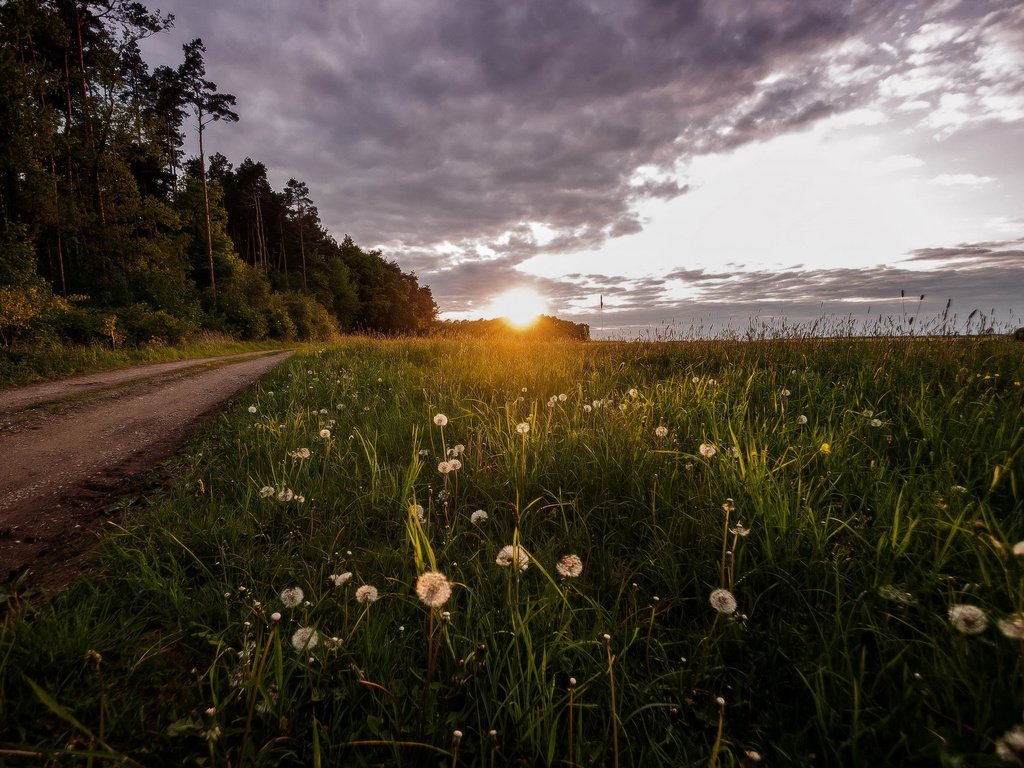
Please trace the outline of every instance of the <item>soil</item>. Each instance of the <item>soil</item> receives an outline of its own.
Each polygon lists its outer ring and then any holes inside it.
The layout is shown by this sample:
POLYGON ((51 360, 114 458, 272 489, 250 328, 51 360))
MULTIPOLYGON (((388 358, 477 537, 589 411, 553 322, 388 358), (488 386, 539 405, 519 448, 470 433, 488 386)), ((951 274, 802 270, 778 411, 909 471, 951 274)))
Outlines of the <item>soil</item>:
POLYGON ((148 485, 160 484, 153 470, 170 457, 232 398, 285 359, 291 352, 274 352, 193 359, 98 373, 0 391, 0 582, 24 589, 57 590, 72 582, 81 572, 87 554, 97 544, 105 521, 132 504, 132 498, 148 485))

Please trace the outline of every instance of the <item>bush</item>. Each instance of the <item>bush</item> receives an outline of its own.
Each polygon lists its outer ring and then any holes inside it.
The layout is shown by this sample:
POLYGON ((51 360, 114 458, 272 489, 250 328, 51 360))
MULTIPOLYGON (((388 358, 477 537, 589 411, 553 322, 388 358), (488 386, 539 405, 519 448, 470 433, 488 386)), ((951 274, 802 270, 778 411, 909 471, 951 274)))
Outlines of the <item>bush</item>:
POLYGON ((163 310, 154 310, 143 304, 135 304, 130 307, 118 310, 116 314, 118 319, 121 332, 125 334, 127 343, 134 345, 178 345, 190 334, 196 330, 196 325, 186 320, 174 316, 163 310))
POLYGON ((296 292, 288 292, 283 294, 284 302, 297 334, 298 339, 305 341, 330 339, 338 333, 338 328, 334 320, 325 308, 312 297, 296 292))

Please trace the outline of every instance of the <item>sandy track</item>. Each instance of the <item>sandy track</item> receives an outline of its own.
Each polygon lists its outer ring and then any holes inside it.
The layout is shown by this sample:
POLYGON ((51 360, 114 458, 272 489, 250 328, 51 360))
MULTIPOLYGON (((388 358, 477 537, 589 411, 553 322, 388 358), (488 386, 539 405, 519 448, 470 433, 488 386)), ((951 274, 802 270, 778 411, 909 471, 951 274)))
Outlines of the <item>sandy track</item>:
POLYGON ((74 576, 79 554, 93 545, 106 508, 136 487, 147 471, 174 453, 224 402, 259 379, 291 353, 233 356, 150 365, 0 391, 0 584, 31 570, 33 584, 48 588, 62 586, 74 576))

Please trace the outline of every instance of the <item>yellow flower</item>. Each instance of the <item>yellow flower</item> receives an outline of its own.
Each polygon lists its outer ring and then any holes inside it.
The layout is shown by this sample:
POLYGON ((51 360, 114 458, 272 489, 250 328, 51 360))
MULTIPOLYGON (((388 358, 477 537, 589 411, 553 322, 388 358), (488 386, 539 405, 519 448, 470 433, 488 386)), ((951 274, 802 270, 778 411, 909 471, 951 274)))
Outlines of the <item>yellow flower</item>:
POLYGON ((831 452, 831 448, 829 443, 825 442, 820 447, 820 452, 825 455, 829 455, 831 452))

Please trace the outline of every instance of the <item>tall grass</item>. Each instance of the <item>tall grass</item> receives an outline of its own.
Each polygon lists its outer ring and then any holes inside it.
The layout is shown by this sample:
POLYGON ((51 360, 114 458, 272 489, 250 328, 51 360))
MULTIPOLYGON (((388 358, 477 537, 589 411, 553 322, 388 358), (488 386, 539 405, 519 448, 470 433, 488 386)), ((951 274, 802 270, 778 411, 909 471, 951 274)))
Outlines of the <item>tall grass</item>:
POLYGON ((889 339, 864 341, 788 340, 575 344, 458 341, 350 341, 287 361, 185 452, 171 488, 110 529, 94 575, 53 600, 30 602, 11 594, 0 643, 0 733, 8 760, 127 759, 146 765, 746 765, 977 764, 995 760, 995 741, 1022 719, 1021 645, 994 626, 1024 608, 1024 562, 1012 550, 1024 534, 1021 462, 1024 439, 1020 351, 1004 339, 889 339), (453 596, 439 609, 421 604, 412 588, 423 570, 441 570, 453 584, 453 596), (947 617, 957 603, 980 606, 993 621, 980 635, 959 634, 947 617), (527 568, 495 563, 506 545, 524 547, 527 568), (737 610, 717 612, 709 598, 719 588, 734 596, 737 610), (569 553, 582 559, 579 577, 561 575, 557 563, 569 553), (281 592, 300 587, 303 601, 286 608, 281 592), (360 603, 355 590, 375 586, 379 600, 360 603))

